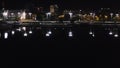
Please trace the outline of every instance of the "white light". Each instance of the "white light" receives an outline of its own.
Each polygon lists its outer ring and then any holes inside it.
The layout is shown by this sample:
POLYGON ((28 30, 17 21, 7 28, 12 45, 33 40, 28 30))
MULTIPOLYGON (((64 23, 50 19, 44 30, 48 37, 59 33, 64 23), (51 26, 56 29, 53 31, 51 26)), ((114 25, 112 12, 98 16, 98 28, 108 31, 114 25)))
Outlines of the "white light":
POLYGON ((73 34, 70 30, 69 35, 70 38, 71 36, 72 38, 73 34))
POLYGON ((4 11, 3 14, 4 17, 7 17, 8 15, 8 11, 4 11))
POLYGON ((93 14, 94 13, 90 13, 91 17, 93 14))
POLYGON ((47 37, 49 37, 51 35, 47 33, 46 36, 47 37))
POLYGON ((113 32, 111 31, 110 30, 109 35, 113 35, 113 32))
POLYGON ((91 31, 88 33, 91 35, 94 33, 91 31))
POLYGON ((113 16, 113 13, 110 13, 111 16, 113 16))
POLYGON ((32 34, 32 31, 30 29, 29 34, 32 34))
POLYGON ((114 37, 118 37, 120 35, 116 34, 115 33, 114 37))
POLYGON ((94 37, 95 37, 95 34, 91 35, 94 37))
POLYGON ((30 17, 32 14, 33 13, 29 13, 30 17))
POLYGON ((52 34, 51 30, 50 32, 49 30, 48 34, 52 34))
POLYGON ((11 15, 14 15, 14 13, 11 13, 11 15))
POLYGON ((46 14, 46 15, 48 19, 50 15, 51 17, 51 13, 49 12, 47 13, 46 14))
POLYGON ((15 29, 20 32, 21 30, 21 28, 17 28, 19 29, 15 29))
POLYGON ((29 35, 25 32, 24 35, 25 37, 29 35))
POLYGON ((18 16, 19 15, 22 13, 18 12, 18 16))
POLYGON ((12 35, 16 34, 15 33, 15 31, 12 31, 12 35))
POLYGON ((26 31, 26 27, 22 27, 23 30, 26 31))
POLYGON ((4 38, 7 39, 8 37, 8 33, 6 31, 4 34, 4 38))
POLYGON ((70 18, 72 18, 73 13, 69 12, 70 18))
POLYGON ((19 19, 23 20, 26 19, 26 12, 25 11, 21 14, 21 18, 19 19))
POLYGON ((51 15, 50 11, 49 13, 48 11, 47 15, 51 15))

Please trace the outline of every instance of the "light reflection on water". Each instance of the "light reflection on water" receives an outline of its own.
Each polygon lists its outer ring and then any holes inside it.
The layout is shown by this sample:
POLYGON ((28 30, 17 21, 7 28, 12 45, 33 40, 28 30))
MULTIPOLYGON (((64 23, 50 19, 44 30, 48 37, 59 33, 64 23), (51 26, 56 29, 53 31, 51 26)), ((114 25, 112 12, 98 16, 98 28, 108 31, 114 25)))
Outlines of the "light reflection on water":
POLYGON ((24 27, 19 27, 14 29, 1 32, 0 33, 0 38, 4 39, 8 39, 21 38, 28 38, 30 39, 35 38, 33 39, 40 38, 38 39, 43 38, 47 38, 54 39, 52 38, 56 39, 54 38, 63 39, 72 39, 70 38, 77 39, 85 39, 83 38, 87 39, 102 38, 104 39, 104 37, 111 38, 115 38, 113 37, 118 38, 119 36, 119 30, 116 28, 111 28, 113 29, 109 28, 104 28, 100 29, 102 28, 97 29, 93 28, 89 27, 91 28, 84 29, 87 27, 82 28, 78 26, 79 27, 26 27, 22 26, 24 27))

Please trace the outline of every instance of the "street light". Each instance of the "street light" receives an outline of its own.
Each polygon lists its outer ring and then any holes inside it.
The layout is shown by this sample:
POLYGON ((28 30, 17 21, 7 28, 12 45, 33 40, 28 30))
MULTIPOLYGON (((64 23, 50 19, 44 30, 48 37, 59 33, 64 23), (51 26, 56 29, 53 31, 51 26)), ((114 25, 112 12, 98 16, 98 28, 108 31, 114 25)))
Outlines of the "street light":
POLYGON ((69 12, 70 18, 71 19, 73 15, 73 13, 71 12, 69 12))
POLYGON ((116 14, 116 17, 119 17, 119 14, 116 14))
POLYGON ((32 14, 33 13, 28 13, 31 19, 32 14))
POLYGON ((5 11, 2 13, 5 20, 6 19, 8 18, 8 11, 5 11))
POLYGON ((95 37, 95 34, 92 34, 93 37, 95 37))
POLYGON ((111 19, 112 21, 113 14, 114 13, 110 13, 111 19))
POLYGON ((51 15, 51 13, 49 11, 48 13, 46 13, 47 18, 48 20, 51 15))
POLYGON ((26 12, 24 11, 21 15, 21 18, 19 19, 24 20, 26 19, 26 12))

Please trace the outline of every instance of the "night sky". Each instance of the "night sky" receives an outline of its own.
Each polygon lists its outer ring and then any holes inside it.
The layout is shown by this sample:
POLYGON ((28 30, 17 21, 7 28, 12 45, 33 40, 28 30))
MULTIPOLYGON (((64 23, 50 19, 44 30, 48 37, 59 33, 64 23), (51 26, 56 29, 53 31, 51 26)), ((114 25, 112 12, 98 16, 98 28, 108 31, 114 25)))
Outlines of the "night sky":
POLYGON ((35 6, 49 7, 50 4, 58 4, 59 7, 64 9, 67 8, 73 8, 71 9, 75 8, 73 9, 84 8, 100 8, 104 7, 108 8, 106 7, 115 8, 120 8, 120 6, 119 2, 116 1, 118 0, 114 1, 116 0, 109 0, 111 1, 106 0, 0 0, 1 2, 0 3, 2 3, 2 1, 4 1, 5 7, 8 8, 13 9, 22 8, 26 6, 26 5, 30 5, 31 4, 35 6))

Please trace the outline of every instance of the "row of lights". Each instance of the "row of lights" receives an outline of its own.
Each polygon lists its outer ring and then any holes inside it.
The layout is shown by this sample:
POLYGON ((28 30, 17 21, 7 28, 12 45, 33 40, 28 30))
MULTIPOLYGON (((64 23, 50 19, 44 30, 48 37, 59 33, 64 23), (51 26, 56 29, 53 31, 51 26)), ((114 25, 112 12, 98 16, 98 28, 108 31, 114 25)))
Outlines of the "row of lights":
MULTIPOLYGON (((110 30, 109 35, 114 35, 114 37, 119 37, 118 33, 115 33, 115 34, 111 31, 110 30)), ((93 36, 94 38, 95 36, 94 32, 90 31, 89 34, 93 36)))
MULTIPOLYGON (((27 34, 26 29, 26 27, 22 27, 22 28, 15 29, 18 31, 24 30, 25 31, 23 35, 25 37, 27 37, 29 32, 29 34, 32 34, 33 33, 31 29, 27 34)), ((114 37, 119 37, 118 33, 113 33, 115 32, 111 31, 110 30, 109 35, 114 35, 114 37)), ((50 29, 46 34, 45 36, 48 37, 52 34, 52 31, 50 29)), ((70 37, 73 37, 73 32, 70 30, 68 33, 69 38, 70 37)), ((89 34, 93 36, 94 38, 95 36, 95 35, 93 31, 91 29, 89 33, 89 34)), ((8 32, 5 32, 4 34, 4 38, 7 39, 8 37, 8 32)), ((15 33, 14 29, 13 31, 12 29, 11 34, 14 35, 15 33)), ((1 38, 1 34, 0 32, 0 36, 1 38)))
MULTIPOLYGON (((113 34, 112 30, 111 32, 110 30, 109 35, 114 35, 114 37, 119 37, 119 35, 117 33, 113 34)), ((46 33, 46 37, 49 37, 52 33, 53 32, 49 31, 46 33)), ((71 30, 68 34, 69 37, 73 37, 73 32, 71 30)), ((8 32, 5 32, 4 35, 4 39, 7 39, 8 37, 8 32)), ((95 36, 95 34, 91 31, 88 33, 93 36, 94 38, 95 36)), ((26 31, 23 35, 25 37, 29 36, 28 35, 26 31)), ((15 31, 11 31, 12 35, 16 34, 15 33, 15 31)), ((32 31, 30 29, 29 34, 32 34, 32 31)), ((0 32, 0 36, 1 38, 1 34, 0 32)))
POLYGON ((111 31, 110 30, 109 35, 114 35, 114 37, 119 37, 118 33, 115 33, 115 34, 111 31))
MULTIPOLYGON (((34 33, 30 30, 27 34, 27 32, 26 32, 22 35, 25 37, 27 37, 29 32, 29 34, 30 34, 34 33)), ((46 37, 49 37, 52 33, 52 31, 50 30, 46 33, 46 37)), ((8 39, 8 32, 5 32, 4 35, 4 39, 8 39)), ((71 30, 68 34, 69 37, 73 37, 73 34, 71 30)), ((12 30, 11 33, 13 36, 15 33, 15 31, 12 30)), ((0 36, 1 38, 1 34, 0 32, 0 36)))

